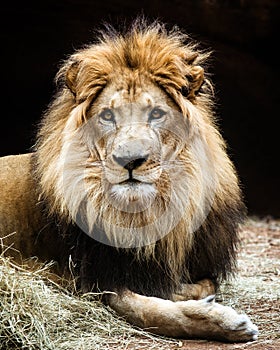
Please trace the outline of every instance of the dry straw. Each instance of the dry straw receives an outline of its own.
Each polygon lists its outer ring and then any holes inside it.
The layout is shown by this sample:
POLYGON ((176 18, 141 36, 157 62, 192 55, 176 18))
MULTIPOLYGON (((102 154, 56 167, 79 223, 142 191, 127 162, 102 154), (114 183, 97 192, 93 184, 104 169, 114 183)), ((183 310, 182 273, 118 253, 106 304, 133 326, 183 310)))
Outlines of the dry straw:
POLYGON ((154 349, 170 349, 172 345, 175 346, 178 342, 155 336, 132 327, 116 315, 98 300, 98 295, 88 295, 80 296, 69 292, 51 281, 48 276, 49 265, 37 267, 32 273, 27 267, 15 265, 9 258, 0 257, 0 350, 32 349, 49 350, 62 350, 121 349, 141 349, 145 348, 154 349))

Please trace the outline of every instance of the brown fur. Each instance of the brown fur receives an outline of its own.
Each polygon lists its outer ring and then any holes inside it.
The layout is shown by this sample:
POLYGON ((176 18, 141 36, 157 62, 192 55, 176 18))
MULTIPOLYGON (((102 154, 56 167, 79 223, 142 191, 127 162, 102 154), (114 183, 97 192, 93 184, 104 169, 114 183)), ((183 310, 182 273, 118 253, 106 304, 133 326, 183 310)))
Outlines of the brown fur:
MULTIPOLYGON (((185 308, 192 313, 194 303, 189 307, 160 299, 147 297, 152 296, 174 300, 205 296, 213 292, 214 286, 234 270, 236 249, 238 242, 238 226, 245 214, 235 169, 226 152, 225 144, 215 124, 213 108, 213 90, 204 68, 209 54, 201 51, 188 37, 177 30, 169 32, 159 22, 149 25, 138 20, 127 33, 122 35, 111 30, 104 32, 97 42, 71 55, 62 66, 57 76, 59 90, 42 119, 33 156, 25 157, 25 175, 28 180, 28 186, 24 184, 23 207, 30 205, 39 217, 34 229, 30 222, 25 225, 32 234, 32 241, 40 256, 39 239, 34 239, 36 226, 39 230, 40 242, 49 239, 56 244, 47 244, 43 258, 55 258, 59 263, 61 273, 67 269, 69 253, 74 259, 82 290, 90 290, 95 287, 120 293, 117 298, 109 297, 110 305, 132 322, 145 327, 156 325, 158 333, 170 335, 205 336, 206 330, 200 333, 199 329, 185 331, 181 327, 186 320, 186 315, 180 314, 177 327, 168 323, 185 308), (111 185, 104 177, 104 170, 119 177, 123 169, 114 170, 116 166, 111 155, 119 151, 120 141, 129 142, 122 135, 129 135, 133 140, 133 147, 144 139, 143 150, 153 149, 149 158, 137 171, 142 176, 152 174, 157 180, 149 180, 156 190, 155 199, 151 206, 139 213, 116 209, 107 199, 103 189, 111 185), (150 108, 154 99, 170 112, 169 119, 174 118, 173 126, 178 125, 178 133, 184 128, 186 139, 182 149, 168 128, 152 131, 147 122, 142 122, 133 134, 133 124, 125 131, 131 120, 126 119, 124 124, 116 128, 116 138, 120 137, 119 143, 109 150, 108 146, 113 144, 110 134, 91 140, 101 127, 97 122, 103 104, 115 110, 129 104, 134 110, 133 119, 140 107, 150 108), (154 219, 165 213, 170 202, 175 208, 161 220, 161 228, 171 227, 163 238, 135 247, 112 247, 96 242, 83 233, 76 223, 79 217, 85 218, 88 226, 95 232, 98 226, 110 243, 119 243, 120 223, 124 230, 132 231, 146 225, 142 232, 156 238, 156 231, 149 229, 154 219), (159 162, 155 139, 149 148, 144 148, 152 137, 147 135, 160 135, 162 144, 171 148, 176 161, 168 165, 172 172, 166 170, 159 162), (169 309, 164 318, 161 308, 165 306, 169 309), (58 247, 59 257, 55 256, 52 246, 58 247), (177 222, 173 216, 178 212, 182 215, 177 222), (198 283, 189 288, 181 283, 198 283), (86 188, 87 197, 83 197, 83 188, 86 188), (150 302, 152 310, 145 309, 150 302), (145 322, 139 319, 147 317, 145 322), (32 194, 32 201, 27 200, 32 194)), ((1 235, 8 226, 8 232, 21 230, 20 224, 14 225, 13 217, 22 215, 9 209, 4 216, 1 235)), ((237 339, 223 332, 223 324, 218 330, 209 328, 208 336, 218 338, 237 339)), ((215 308, 209 300, 197 305, 201 308, 215 308)), ((250 336, 237 334, 240 339, 246 340, 257 334, 253 329, 250 336)), ((14 239, 16 249, 21 248, 19 234, 14 239)), ((21 199, 13 196, 9 201, 12 206, 21 199)), ((137 199, 148 201, 140 191, 137 199)), ((229 314, 223 309, 219 316, 229 314)), ((209 322, 218 322, 214 316, 209 322)), ((245 324, 251 327, 250 321, 245 324)))
MULTIPOLYGON (((56 169, 57 159, 61 152, 63 129, 71 111, 78 106, 76 120, 78 126, 88 119, 87 113, 91 103, 95 101, 98 105, 98 95, 110 84, 120 77, 124 77, 120 89, 138 82, 135 78, 141 76, 162 89, 168 94, 180 109, 189 119, 191 126, 193 142, 197 139, 202 140, 208 149, 207 157, 212 164, 210 171, 216 182, 216 197, 213 204, 213 209, 219 222, 214 222, 210 225, 223 225, 223 220, 232 220, 227 216, 223 214, 225 208, 233 208, 234 221, 238 220, 238 209, 241 205, 240 194, 235 171, 225 152, 225 145, 214 124, 214 118, 212 110, 212 97, 208 79, 197 96, 196 94, 202 83, 203 71, 199 65, 203 65, 209 54, 199 52, 190 40, 188 44, 183 43, 189 38, 177 31, 168 34, 163 27, 157 23, 143 28, 137 23, 126 36, 120 36, 113 33, 107 33, 95 44, 89 46, 71 56, 61 68, 58 74, 58 80, 62 87, 43 119, 38 136, 37 149, 37 162, 36 171, 43 195, 48 203, 51 213, 58 213, 62 217, 68 218, 68 214, 62 199, 55 192, 55 184, 57 180, 57 173, 56 169), (181 93, 183 88, 187 88, 189 93, 185 99, 181 93)), ((198 215, 195 206, 195 201, 200 202, 199 193, 204 181, 203 177, 199 177, 197 172, 200 165, 190 149, 186 149, 180 156, 180 161, 192 164, 188 171, 192 174, 194 197, 192 205, 195 213, 186 213, 186 220, 182 221, 176 228, 161 244, 167 264, 172 264, 172 274, 180 274, 189 248, 191 236, 185 233, 187 220, 193 215, 198 215)), ((234 232, 229 232, 221 237, 225 241, 222 248, 231 242, 229 235, 233 235, 233 240, 237 240, 234 232)), ((147 254, 151 253, 147 247, 147 254)), ((224 257, 229 261, 231 257, 224 257)))

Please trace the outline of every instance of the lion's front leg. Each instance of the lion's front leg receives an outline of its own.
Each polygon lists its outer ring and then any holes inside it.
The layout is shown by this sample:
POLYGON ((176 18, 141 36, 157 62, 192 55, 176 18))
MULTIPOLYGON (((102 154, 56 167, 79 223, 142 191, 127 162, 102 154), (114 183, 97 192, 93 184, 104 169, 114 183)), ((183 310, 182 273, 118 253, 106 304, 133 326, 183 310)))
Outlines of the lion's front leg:
POLYGON ((204 279, 192 284, 183 284, 181 285, 179 290, 174 293, 173 292, 172 299, 174 301, 198 300, 205 298, 208 296, 216 294, 216 288, 214 283, 209 279, 204 279))
POLYGON ((201 300, 192 300, 175 302, 158 298, 144 296, 127 291, 119 295, 115 294, 109 297, 109 303, 112 308, 127 319, 130 323, 156 334, 176 337, 224 340, 234 342, 256 340, 258 333, 257 327, 252 323, 246 315, 239 314, 230 307, 223 306, 214 302, 214 295, 201 300))

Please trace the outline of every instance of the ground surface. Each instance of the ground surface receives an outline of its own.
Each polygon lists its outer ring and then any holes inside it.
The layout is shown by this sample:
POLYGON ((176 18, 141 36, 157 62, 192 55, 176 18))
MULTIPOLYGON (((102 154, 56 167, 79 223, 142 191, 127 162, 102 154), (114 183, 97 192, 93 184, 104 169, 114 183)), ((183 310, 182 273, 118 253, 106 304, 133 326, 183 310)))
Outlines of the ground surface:
POLYGON ((260 330, 259 339, 254 342, 234 344, 228 344, 211 341, 170 339, 157 337, 132 327, 99 302, 95 300, 95 296, 87 295, 81 296, 67 291, 50 281, 48 277, 48 266, 30 271, 22 267, 17 267, 8 259, 0 256, 0 350, 113 350, 147 350, 210 350, 255 349, 273 350, 280 349, 280 220, 267 219, 259 220, 250 218, 241 230, 242 244, 238 257, 238 272, 236 278, 222 286, 216 297, 217 301, 225 305, 231 306, 240 312, 247 313, 260 330))
POLYGON ((259 328, 260 335, 258 341, 242 344, 225 344, 217 342, 195 341, 187 341, 183 340, 178 346, 171 347, 170 349, 215 350, 246 349, 280 350, 280 220, 273 220, 268 218, 260 221, 253 219, 249 220, 244 227, 241 233, 243 242, 239 257, 238 264, 239 270, 237 278, 230 283, 222 287, 221 294, 216 298, 224 304, 232 306, 236 309, 247 313, 259 328))

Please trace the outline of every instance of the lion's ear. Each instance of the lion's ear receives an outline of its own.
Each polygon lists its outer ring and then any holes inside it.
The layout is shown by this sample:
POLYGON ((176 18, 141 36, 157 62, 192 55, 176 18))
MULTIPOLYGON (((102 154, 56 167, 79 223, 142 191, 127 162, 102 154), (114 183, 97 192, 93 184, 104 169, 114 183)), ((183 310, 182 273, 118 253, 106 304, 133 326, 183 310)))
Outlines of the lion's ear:
POLYGON ((68 67, 67 68, 65 75, 65 81, 67 86, 74 95, 76 95, 76 80, 79 66, 79 62, 77 61, 73 61, 75 62, 70 63, 68 67))
POLYGON ((183 87, 181 93, 182 91, 183 96, 184 96, 191 100, 195 99, 195 98, 204 82, 204 70, 201 66, 195 65, 196 66, 191 66, 190 70, 187 76, 186 75, 187 85, 183 87))

